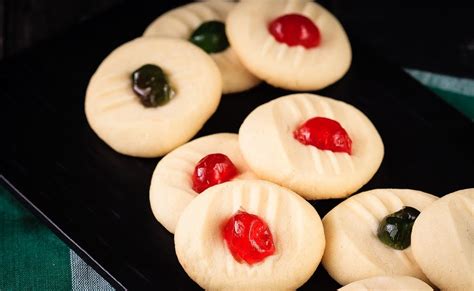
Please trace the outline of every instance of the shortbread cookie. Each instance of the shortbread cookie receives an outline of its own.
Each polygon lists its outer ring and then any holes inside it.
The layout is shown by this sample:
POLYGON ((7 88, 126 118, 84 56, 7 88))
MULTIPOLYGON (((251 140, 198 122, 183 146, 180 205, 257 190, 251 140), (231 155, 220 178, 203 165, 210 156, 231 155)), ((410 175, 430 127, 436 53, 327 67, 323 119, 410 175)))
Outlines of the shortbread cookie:
POLYGON ((334 16, 320 5, 310 0, 261 0, 257 1, 245 1, 240 3, 232 10, 227 19, 226 26, 227 34, 232 47, 248 69, 257 76, 275 86, 293 90, 299 90, 303 91, 321 89, 339 80, 347 71, 350 66, 352 55, 349 40, 342 26, 334 16))
POLYGON ((367 117, 361 112, 349 104, 329 98, 311 94, 294 94, 279 98, 257 107, 244 121, 240 128, 239 135, 239 142, 244 157, 251 168, 259 177, 290 188, 307 199, 317 199, 338 198, 348 196, 357 190, 370 180, 379 167, 383 158, 384 150, 382 141, 376 129, 367 117), (303 127, 309 124, 311 129, 311 123, 322 123, 321 131, 314 134, 318 146, 303 144, 300 140, 305 139, 306 133, 303 127))
POLYGON ((412 233, 412 247, 414 257, 421 268, 428 278, 438 287, 442 290, 474 290, 474 188, 462 190, 444 196, 432 204, 423 211, 415 222, 412 233))
POLYGON ((153 174, 150 189, 150 201, 151 207, 156 218, 169 232, 174 233, 177 222, 181 214, 185 208, 198 193, 193 188, 193 176, 195 168, 200 160, 209 155, 218 153, 226 155, 237 169, 236 175, 231 180, 242 179, 250 179, 254 178, 254 174, 249 169, 240 152, 237 134, 225 133, 220 133, 199 138, 185 144, 166 155, 158 164, 153 174))
POLYGON ((395 291, 397 290, 402 291, 431 291, 434 289, 424 282, 418 279, 412 277, 406 276, 379 276, 361 280, 349 284, 337 290, 342 291, 384 291, 388 290, 395 291))
POLYGON ((115 150, 123 154, 140 157, 154 157, 163 155, 192 138, 215 111, 220 101, 222 81, 218 68, 209 56, 201 50, 188 42, 177 39, 137 38, 117 48, 104 60, 90 80, 85 99, 85 113, 91 127, 99 137, 115 150))
MULTIPOLYGON (((323 218, 323 222, 327 243, 322 263, 329 274, 338 282, 343 285, 356 281, 376 276, 387 275, 395 275, 412 276, 427 282, 428 280, 414 260, 412 250, 409 246, 410 230, 400 223, 397 227, 398 233, 394 238, 401 239, 406 243, 404 249, 396 248, 400 244, 388 245, 379 238, 381 233, 380 226, 385 220, 384 218, 407 207, 413 208, 420 212, 438 198, 434 196, 420 191, 395 189, 378 189, 361 193, 347 199, 335 207, 323 218)), ((395 231, 392 223, 390 230, 395 231)))
POLYGON ((223 93, 233 93, 243 91, 251 88, 258 84, 260 80, 252 74, 244 67, 231 47, 229 46, 225 32, 224 24, 228 14, 236 4, 230 1, 218 0, 210 1, 198 2, 185 5, 169 11, 160 16, 152 23, 147 28, 144 34, 145 37, 165 37, 178 38, 186 40, 190 40, 196 30, 200 29, 199 35, 194 35, 196 38, 206 46, 205 48, 216 63, 221 73, 223 81, 223 93), (202 40, 206 33, 221 33, 222 40, 222 44, 213 40, 202 40), (215 50, 207 46, 214 41, 215 50), (219 26, 222 27, 222 31, 218 32, 219 26))
POLYGON ((211 290, 285 290, 296 289, 309 279, 319 264, 325 245, 324 233, 321 221, 315 209, 304 199, 287 189, 266 181, 256 180, 240 180, 217 185, 205 191, 195 198, 184 211, 177 224, 175 236, 175 248, 179 261, 189 276, 203 288, 211 290))

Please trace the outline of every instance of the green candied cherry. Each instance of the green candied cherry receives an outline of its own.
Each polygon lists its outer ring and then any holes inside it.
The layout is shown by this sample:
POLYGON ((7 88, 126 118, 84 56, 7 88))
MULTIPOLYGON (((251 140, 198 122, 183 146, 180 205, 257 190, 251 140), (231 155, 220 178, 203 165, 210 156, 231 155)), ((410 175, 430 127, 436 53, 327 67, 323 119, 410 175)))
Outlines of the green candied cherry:
POLYGON ((411 242, 411 234, 413 225, 416 219, 420 213, 417 209, 410 207, 405 207, 400 210, 394 213, 387 215, 380 223, 378 228, 377 235, 380 241, 389 246, 395 249, 400 250, 406 249, 410 246, 411 242))
POLYGON ((194 31, 189 40, 194 44, 198 46, 202 49, 208 53, 217 53, 223 51, 229 47, 229 43, 225 31, 225 23, 218 21, 209 21, 203 23, 194 31))
POLYGON ((163 105, 170 100, 174 93, 173 89, 170 85, 164 72, 160 67, 152 64, 146 64, 141 67, 132 73, 132 77, 133 91, 139 98, 142 104, 146 107, 156 107, 160 105, 163 105))

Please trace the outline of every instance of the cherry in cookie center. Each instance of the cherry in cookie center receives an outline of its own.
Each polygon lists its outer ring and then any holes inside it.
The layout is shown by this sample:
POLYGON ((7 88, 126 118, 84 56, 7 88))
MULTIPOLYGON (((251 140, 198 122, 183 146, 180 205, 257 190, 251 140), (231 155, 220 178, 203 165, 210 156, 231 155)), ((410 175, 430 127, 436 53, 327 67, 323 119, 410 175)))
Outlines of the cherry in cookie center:
POLYGON ((352 141, 345 129, 337 121, 323 117, 315 117, 308 120, 302 124, 293 132, 294 138, 304 145, 311 145, 323 150, 329 150, 335 152, 344 152, 350 155, 352 152, 352 141))
POLYGON ((268 29, 270 33, 278 42, 287 44, 289 46, 296 46, 300 45, 308 49, 316 47, 321 43, 321 34, 315 23, 304 15, 293 13, 283 15, 272 20, 268 26, 268 29))
POLYGON ((203 22, 192 34, 188 40, 202 49, 209 54, 213 53, 217 53, 225 50, 229 47, 229 43, 225 31, 225 24, 220 21, 213 20, 211 21, 203 22))
POLYGON ((225 155, 220 153, 216 153, 207 155, 203 158, 196 164, 192 177, 193 190, 199 193, 214 185, 229 181, 234 178, 239 174, 238 170, 231 160, 225 155))
POLYGON ((266 222, 261 218, 259 216, 242 211, 239 211, 227 221, 222 231, 223 238, 229 251, 231 252, 235 260, 241 263, 245 262, 250 265, 263 261, 267 257, 273 255, 275 252, 275 247, 272 234, 266 222))
POLYGON ((138 97, 143 106, 148 107, 155 107, 166 104, 175 94, 175 90, 171 86, 165 73, 159 66, 151 64, 145 64, 132 73, 132 88, 134 92, 138 97))

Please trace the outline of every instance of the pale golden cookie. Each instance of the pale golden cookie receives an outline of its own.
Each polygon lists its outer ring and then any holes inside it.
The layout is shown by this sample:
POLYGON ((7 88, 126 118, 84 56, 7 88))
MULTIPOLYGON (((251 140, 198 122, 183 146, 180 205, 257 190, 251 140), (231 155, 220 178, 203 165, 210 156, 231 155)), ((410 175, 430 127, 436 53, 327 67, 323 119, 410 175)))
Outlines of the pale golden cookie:
POLYGON ((356 108, 346 103, 333 99, 312 94, 293 94, 276 99, 258 107, 247 116, 239 130, 239 141, 242 153, 248 164, 257 175, 262 178, 289 188, 308 199, 321 199, 345 197, 355 192, 372 178, 382 162, 384 151, 383 143, 376 129, 368 118, 356 108), (314 146, 304 145, 294 138, 293 131, 301 124, 314 116, 325 117, 338 121, 347 132, 352 140, 352 154, 322 150, 314 146))
MULTIPOLYGON (((165 37, 178 38, 188 40, 192 34, 202 23, 213 20, 225 22, 227 16, 236 4, 230 1, 220 0, 213 0, 193 3, 182 6, 166 12, 149 25, 144 33, 143 37, 165 37)), ((225 50, 217 53, 211 53, 210 55, 217 65, 221 73, 223 81, 223 94, 243 91, 251 88, 260 83, 260 80, 252 74, 244 67, 231 47, 229 47, 225 50)))
POLYGON ((232 47, 248 69, 253 73, 270 84, 287 89, 304 91, 321 89, 337 81, 346 73, 350 66, 352 55, 349 40, 341 24, 331 13, 315 2, 307 0, 259 0, 241 2, 232 10, 227 19, 226 28, 229 41, 232 47), (300 45, 291 47, 283 43, 277 42, 268 29, 269 24, 276 18, 289 13, 301 14, 309 18, 319 29, 321 36, 321 43, 316 47, 308 49, 300 45))
POLYGON ((324 233, 321 221, 315 209, 304 199, 287 189, 266 181, 256 180, 241 180, 228 182, 209 188, 194 199, 184 211, 177 224, 175 236, 175 248, 179 261, 189 276, 203 288, 215 290, 283 290, 296 289, 309 279, 319 264, 325 245, 324 233), (275 253, 267 257, 261 262, 252 265, 236 262, 223 238, 222 229, 230 217, 236 214, 240 209, 252 214, 257 215, 267 223, 272 235, 275 246, 275 253))
POLYGON ((153 174, 150 189, 150 202, 152 210, 156 218, 169 232, 174 233, 179 218, 186 206, 190 203, 192 199, 198 195, 192 188, 192 177, 195 166, 202 158, 210 154, 217 153, 225 154, 229 158, 239 171, 239 175, 233 179, 249 179, 254 178, 254 174, 249 169, 240 152, 237 134, 225 133, 220 133, 198 138, 183 145, 166 155, 158 164, 153 174))
POLYGON ((349 284, 337 290, 342 291, 385 291, 389 290, 394 291, 432 291, 433 289, 429 285, 422 281, 418 279, 412 277, 406 276, 379 276, 361 280, 349 284))
POLYGON ((470 188, 452 193, 444 196, 427 207, 419 216, 415 222, 412 232, 412 243, 413 255, 423 271, 430 280, 438 287, 442 290, 474 290, 474 188, 470 188))
POLYGON ((137 38, 115 49, 100 65, 90 81, 87 90, 85 102, 85 111, 87 119, 91 127, 101 139, 118 152, 128 155, 140 157, 154 157, 163 155, 192 138, 216 110, 220 100, 222 82, 218 68, 209 56, 200 49, 185 41, 177 39, 143 38, 137 38), (164 105, 156 107, 145 107, 132 89, 131 74, 145 64, 152 64, 161 67, 167 76, 175 94, 169 102, 164 105))
POLYGON ((429 282, 414 259, 411 246, 401 251, 394 249, 381 242, 377 236, 377 230, 384 217, 400 210, 405 206, 410 206, 421 212, 438 198, 434 196, 420 191, 396 189, 377 189, 355 195, 342 202, 334 208, 323 218, 323 222, 327 243, 322 262, 329 274, 339 283, 343 285, 356 281, 376 276, 387 275, 395 275, 411 276, 429 282))

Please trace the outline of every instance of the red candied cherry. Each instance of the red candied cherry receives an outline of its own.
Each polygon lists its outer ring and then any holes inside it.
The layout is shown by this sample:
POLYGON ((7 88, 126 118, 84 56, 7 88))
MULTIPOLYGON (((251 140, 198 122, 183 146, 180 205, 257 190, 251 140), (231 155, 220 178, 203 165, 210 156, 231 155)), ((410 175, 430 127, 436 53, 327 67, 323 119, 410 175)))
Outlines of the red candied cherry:
POLYGON ((298 14, 287 14, 274 19, 269 25, 268 30, 278 42, 287 44, 289 46, 295 46, 300 45, 306 48, 312 48, 318 46, 321 40, 321 35, 319 30, 312 20, 305 16, 298 14))
POLYGON ((216 153, 207 155, 203 158, 196 164, 192 177, 193 186, 192 187, 195 192, 200 193, 212 186, 228 181, 232 179, 238 175, 238 170, 232 162, 226 155, 219 153, 216 153))
POLYGON ((344 128, 336 121, 328 118, 320 117, 316 117, 308 120, 297 128, 293 133, 295 139, 305 145, 312 145, 322 150, 330 150, 334 152, 345 152, 351 155, 352 147, 352 141, 344 128))
POLYGON ((250 265, 257 263, 274 254, 275 248, 271 232, 267 224, 258 216, 243 211, 239 211, 228 220, 223 229, 223 236, 228 248, 235 259, 240 263, 243 261, 250 265))

